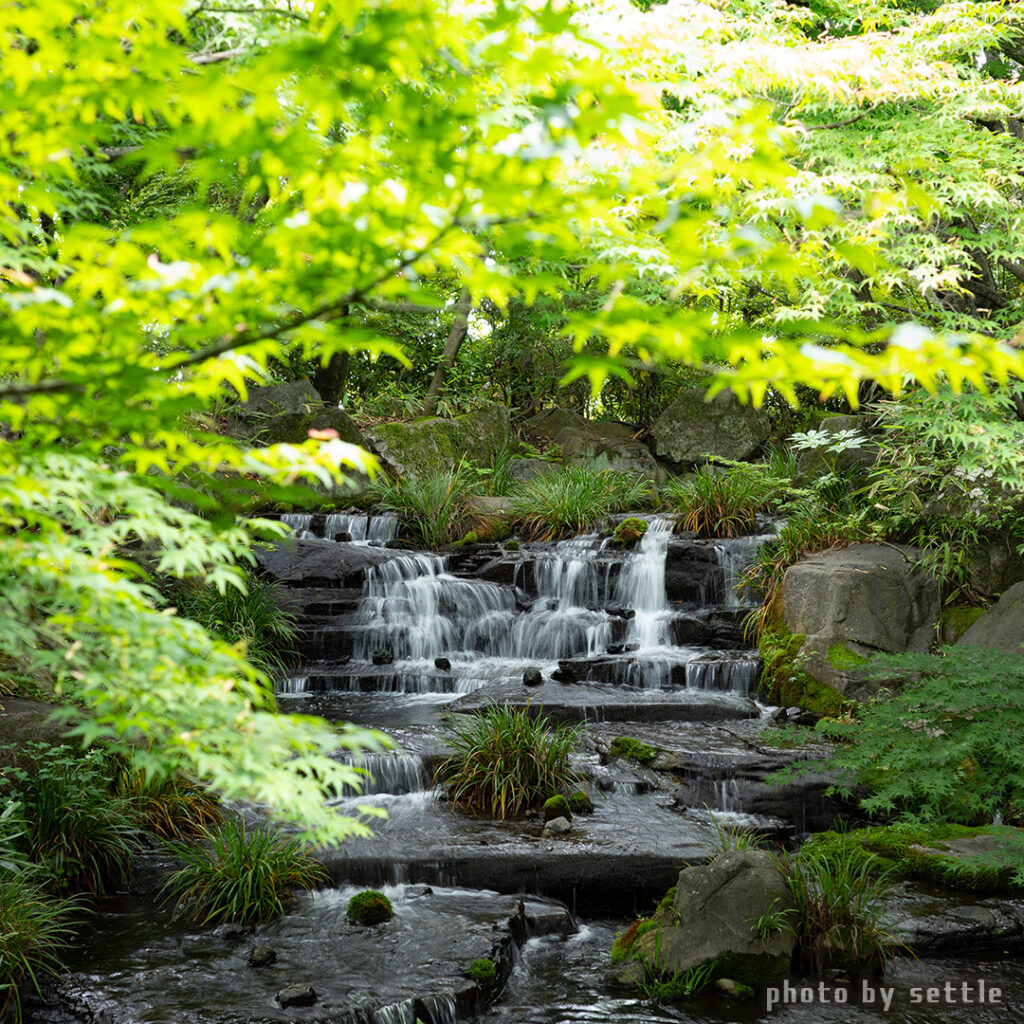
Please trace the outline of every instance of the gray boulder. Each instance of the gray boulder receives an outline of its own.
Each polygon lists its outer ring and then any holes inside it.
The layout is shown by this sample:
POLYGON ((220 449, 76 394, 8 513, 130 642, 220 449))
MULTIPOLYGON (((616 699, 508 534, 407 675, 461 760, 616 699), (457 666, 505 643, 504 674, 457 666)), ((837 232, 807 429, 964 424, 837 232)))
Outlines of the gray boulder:
POLYGON ((563 430, 567 428, 585 430, 588 424, 584 417, 574 410, 556 407, 543 410, 523 423, 523 431, 528 437, 541 438, 554 438, 563 430))
MULTIPOLYGON (((562 450, 563 460, 566 466, 584 465, 595 470, 610 470, 643 477, 660 482, 667 476, 645 444, 635 440, 629 435, 617 436, 613 433, 598 433, 588 429, 564 428, 555 438, 562 450)), ((600 424, 604 427, 617 427, 617 424, 600 424)))
POLYGON ((846 549, 813 556, 789 568, 783 578, 781 602, 782 620, 791 633, 805 637, 800 655, 800 669, 852 700, 863 700, 878 690, 879 682, 864 679, 864 661, 875 653, 927 652, 933 641, 940 610, 940 593, 938 583, 921 566, 916 549, 860 543, 846 549))
POLYGON ((667 407, 650 428, 654 453, 673 464, 685 465, 703 462, 710 456, 738 460, 751 458, 769 437, 771 430, 767 412, 748 405, 741 405, 731 392, 721 392, 710 402, 706 402, 703 388, 686 389, 667 407))
POLYGON ((971 625, 958 642, 963 645, 996 649, 1012 653, 1022 653, 1021 646, 1024 642, 1024 582, 1020 582, 1009 588, 1002 596, 997 603, 971 625))
POLYGON ((452 419, 426 417, 413 420, 380 424, 366 431, 367 440, 387 470, 400 476, 415 477, 454 468, 463 460, 488 468, 500 452, 510 444, 512 439, 508 410, 504 406, 490 404, 482 408, 452 419))
POLYGON ((983 543, 967 552, 967 570, 972 589, 988 598, 994 598, 1004 593, 1015 584, 1024 580, 1024 557, 1017 553, 1017 542, 1009 536, 1004 536, 998 539, 983 543))
POLYGON ((563 817, 557 817, 549 821, 545 824, 543 832, 547 835, 565 835, 572 831, 572 826, 569 820, 563 817))
POLYGON ((556 464, 542 459, 526 458, 512 459, 509 464, 509 475, 515 480, 523 482, 549 475, 557 470, 556 464))
POLYGON ((365 440, 351 418, 339 408, 325 405, 319 394, 308 381, 295 381, 250 389, 247 401, 234 409, 229 420, 229 430, 232 436, 255 445, 267 445, 281 443, 297 444, 307 440, 310 430, 334 430, 343 441, 365 448, 365 440))
POLYGON ((671 910, 660 912, 659 926, 638 938, 622 980, 635 980, 644 963, 668 977, 717 960, 721 974, 744 984, 764 983, 788 973, 796 940, 791 930, 781 926, 795 908, 784 879, 771 855, 761 850, 729 850, 707 864, 686 868, 680 873, 671 910))
POLYGON ((256 548, 254 553, 259 566, 264 573, 287 585, 309 587, 361 586, 368 569, 404 555, 400 550, 319 539, 289 539, 263 547, 256 548))

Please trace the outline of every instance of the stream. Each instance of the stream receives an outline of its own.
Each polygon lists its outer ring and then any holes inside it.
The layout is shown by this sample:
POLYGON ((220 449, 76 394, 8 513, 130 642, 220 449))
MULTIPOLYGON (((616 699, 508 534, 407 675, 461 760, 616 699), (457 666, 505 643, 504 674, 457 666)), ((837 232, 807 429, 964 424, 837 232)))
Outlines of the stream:
POLYGON ((598 535, 521 546, 473 545, 447 556, 390 547, 398 525, 390 515, 292 515, 284 517, 296 536, 275 570, 288 588, 285 602, 299 616, 301 665, 277 683, 281 708, 382 729, 396 741, 395 752, 364 755, 365 791, 337 795, 338 810, 357 816, 364 805, 387 811, 371 838, 353 840, 325 853, 334 887, 300 901, 283 920, 253 932, 187 927, 137 896, 111 902, 79 945, 71 973, 32 1018, 46 1024, 125 1024, 320 1021, 340 1024, 453 1024, 467 1019, 522 1024, 704 1022, 992 1022, 1024 1019, 1024 980, 1017 960, 995 949, 990 960, 903 960, 885 984, 894 987, 888 1012, 875 1005, 791 1005, 740 1004, 709 996, 663 1008, 613 990, 608 955, 615 933, 654 906, 687 864, 703 862, 719 825, 741 823, 786 840, 827 825, 835 812, 824 778, 770 788, 764 776, 796 760, 821 756, 814 745, 783 752, 760 742, 771 712, 755 700, 761 663, 742 633, 747 599, 735 585, 772 526, 753 537, 707 542, 673 534, 669 520, 645 515, 650 527, 634 551, 622 551, 598 535), (590 779, 595 811, 575 818, 568 836, 549 836, 538 818, 504 822, 452 813, 431 781, 445 750, 441 737, 446 713, 477 711, 493 700, 585 727, 575 766, 590 779), (911 991, 982 977, 1003 990, 999 1005, 917 1005, 911 991), (356 929, 343 917, 347 896, 367 886, 384 889, 395 903, 395 919, 383 929, 356 929), (610 741, 622 734, 659 746, 658 772, 607 755, 610 741), (505 988, 491 1006, 463 971, 477 957, 494 958, 505 988), (281 1009, 274 996, 291 983, 315 987, 315 1005, 281 1009), (254 941, 275 947, 277 964, 258 972, 245 965, 254 941), (526 669, 539 669, 543 684, 524 686, 526 669))

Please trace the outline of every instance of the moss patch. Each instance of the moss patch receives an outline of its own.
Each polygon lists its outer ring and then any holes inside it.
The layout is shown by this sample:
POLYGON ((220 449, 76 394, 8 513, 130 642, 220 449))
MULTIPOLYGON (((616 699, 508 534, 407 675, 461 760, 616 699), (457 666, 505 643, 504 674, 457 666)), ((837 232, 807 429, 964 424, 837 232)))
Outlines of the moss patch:
POLYGON ((583 790, 576 790, 569 795, 568 800, 570 808, 573 814, 581 814, 585 815, 592 814, 594 810, 594 805, 592 800, 588 793, 583 790))
POLYGON ((394 913, 392 904, 387 896, 377 890, 364 890, 353 896, 350 900, 347 907, 347 917, 351 923, 359 925, 374 925, 382 923, 390 919, 394 913))
POLYGON ((811 710, 828 717, 836 717, 843 710, 844 698, 834 688, 814 678, 799 667, 798 658, 805 640, 805 635, 792 633, 783 625, 779 624, 762 631, 758 649, 763 662, 761 689, 769 703, 784 707, 797 706, 811 710))
POLYGON ((987 609, 974 606, 950 606, 943 609, 939 618, 939 634, 943 643, 954 643, 985 613, 987 609))
POLYGON ((545 822, 558 818, 564 818, 571 821, 572 814, 569 802, 564 796, 556 795, 546 800, 543 806, 543 813, 545 822))
POLYGON ((855 830, 847 833, 823 832, 811 837, 804 848, 828 857, 850 853, 876 871, 893 870, 902 877, 919 879, 956 889, 980 893, 1007 891, 1012 888, 1012 878, 1024 848, 1024 834, 1021 830, 1003 826, 969 827, 955 824, 915 825, 896 824, 855 830), (975 848, 977 855, 963 855, 975 848))
POLYGON ((869 659, 855 652, 840 640, 828 646, 827 657, 830 664, 839 671, 849 670, 858 668, 867 663, 869 659))
POLYGON ((611 752, 614 756, 647 765, 651 764, 659 754, 659 748, 655 746, 628 736, 621 736, 613 739, 610 745, 611 752))
POLYGON ((647 532, 648 524, 645 520, 635 517, 630 517, 625 519, 616 526, 613 535, 613 542, 620 547, 629 548, 635 546, 647 532))
POLYGON ((639 938, 657 927, 654 917, 635 921, 623 932, 618 935, 612 944, 611 953, 611 961, 613 965, 624 963, 630 956, 639 938))
POLYGON ((473 961, 469 967, 465 972, 466 976, 484 986, 489 987, 495 983, 497 975, 496 967, 492 959, 486 958, 480 958, 473 961))

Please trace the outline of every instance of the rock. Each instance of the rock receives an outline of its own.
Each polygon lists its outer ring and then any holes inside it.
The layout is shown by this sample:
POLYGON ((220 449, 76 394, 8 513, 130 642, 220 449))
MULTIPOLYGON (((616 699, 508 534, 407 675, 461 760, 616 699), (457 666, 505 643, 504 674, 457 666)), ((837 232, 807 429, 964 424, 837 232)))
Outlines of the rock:
POLYGON ((588 430, 566 428, 557 435, 556 440, 562 450, 565 466, 585 466, 596 471, 607 470, 643 477, 661 483, 667 476, 644 443, 629 438, 600 436, 588 430))
MULTIPOLYGON (((78 748, 81 741, 76 737, 67 738, 67 734, 76 721, 53 717, 58 709, 56 705, 23 698, 4 696, 0 702, 0 734, 2 741, 0 748, 0 768, 22 763, 23 757, 18 755, 18 748, 31 743, 41 743, 52 746, 68 744, 78 748)), ((69 710, 68 705, 63 705, 61 711, 69 710)))
POLYGON ((717 993, 725 998, 739 1001, 743 1001, 753 999, 755 994, 754 989, 750 986, 742 984, 730 978, 719 978, 714 981, 713 986, 717 993))
POLYGON ((572 828, 570 821, 563 817, 558 817, 546 822, 544 829, 544 834, 549 835, 563 835, 571 832, 572 828))
POLYGON ((704 543, 672 539, 669 543, 666 554, 665 573, 666 593, 669 601, 701 606, 707 606, 721 601, 724 593, 724 570, 718 561, 713 547, 704 543))
POLYGON ((482 408, 452 419, 428 417, 402 422, 383 423, 367 430, 366 439, 388 470, 401 476, 417 477, 436 471, 453 469, 463 460, 489 468, 499 453, 509 445, 512 439, 508 410, 504 406, 490 404, 482 408))
POLYGON ((757 932, 759 920, 794 907, 791 895, 771 855, 761 850, 732 850, 722 854, 708 864, 686 868, 680 873, 671 912, 663 914, 659 926, 640 937, 633 948, 633 960, 627 965, 623 981, 636 980, 639 958, 658 963, 663 976, 670 976, 716 960, 729 977, 742 984, 760 984, 787 974, 796 939, 786 928, 772 928, 765 938, 757 932))
POLYGON ((433 888, 427 885, 413 885, 407 886, 403 890, 405 897, 410 899, 433 895, 433 888))
MULTIPOLYGON (((855 448, 849 448, 841 452, 825 454, 821 449, 806 449, 798 452, 797 462, 798 476, 804 480, 812 479, 831 471, 832 464, 840 473, 854 475, 866 471, 878 458, 879 446, 873 440, 855 448)), ((854 415, 838 415, 824 418, 817 429, 831 435, 839 435, 842 431, 856 430, 865 436, 869 436, 869 417, 854 415)))
POLYGON ((999 601, 973 623, 958 641, 961 645, 996 649, 1011 653, 1022 653, 1021 646, 1024 642, 1024 582, 1020 582, 1009 588, 1002 596, 999 601))
POLYGON ((374 650, 371 656, 372 664, 378 666, 391 664, 395 661, 393 653, 383 650, 374 650))
POLYGON ((313 1006, 317 1000, 317 995, 312 986, 292 985, 278 992, 276 998, 280 1006, 284 1008, 295 1006, 313 1006))
POLYGON ((523 677, 523 685, 530 687, 541 686, 544 682, 542 673, 539 668, 531 667, 524 670, 523 677))
POLYGON ((438 657, 434 659, 434 667, 443 671, 451 671, 451 663, 449 659, 445 657, 438 657))
POLYGON ((605 610, 607 614, 613 617, 619 617, 623 619, 631 619, 635 617, 636 613, 635 609, 630 609, 619 606, 608 606, 605 610))
POLYGON ((251 388, 246 402, 232 410, 228 426, 229 434, 252 444, 265 445, 284 443, 298 444, 307 440, 310 430, 335 430, 341 440, 366 448, 365 439, 351 418, 340 408, 325 405, 320 395, 308 381, 295 381, 263 387, 251 388))
POLYGON ((721 392, 710 402, 706 402, 703 388, 684 389, 662 413, 650 428, 654 453, 675 465, 689 465, 704 462, 711 456, 739 460, 751 458, 770 436, 771 430, 767 412, 748 406, 741 405, 730 392, 721 392))
POLYGON ((266 574, 287 585, 309 587, 360 587, 365 578, 366 570, 402 556, 404 551, 380 547, 331 541, 322 539, 289 539, 263 547, 257 547, 254 552, 258 564, 266 574))
POLYGON ((524 433, 529 437, 554 438, 563 430, 567 428, 585 430, 588 425, 586 420, 578 413, 573 410, 556 407, 549 409, 543 410, 526 421, 523 426, 524 433))
POLYGON ((277 959, 277 954, 275 950, 263 943, 259 943, 252 948, 248 957, 248 966, 255 968, 261 968, 273 964, 277 959))
POLYGON ((551 797, 545 801, 543 809, 544 822, 548 822, 557 818, 564 818, 571 821, 572 815, 569 803, 565 796, 557 795, 551 797))
POLYGON ((583 790, 576 790, 569 794, 568 802, 572 813, 586 815, 592 814, 594 810, 594 804, 589 794, 583 790))
POLYGON ((218 938, 228 941, 238 941, 244 938, 249 934, 251 930, 245 926, 230 922, 219 925, 214 929, 213 934, 218 938))
POLYGON ((557 464, 540 459, 521 458, 510 460, 508 468, 509 477, 517 481, 523 482, 549 475, 557 470, 557 464))
POLYGON ((578 680, 575 671, 570 667, 563 668, 561 666, 551 672, 551 679, 562 684, 575 684, 578 680))
POLYGON ((782 621, 793 636, 804 636, 799 657, 800 669, 847 699, 863 700, 871 696, 883 684, 864 678, 863 665, 873 653, 927 652, 932 642, 940 610, 940 593, 937 581, 922 569, 916 549, 872 544, 857 544, 846 549, 813 556, 790 567, 784 575, 781 596, 782 621))

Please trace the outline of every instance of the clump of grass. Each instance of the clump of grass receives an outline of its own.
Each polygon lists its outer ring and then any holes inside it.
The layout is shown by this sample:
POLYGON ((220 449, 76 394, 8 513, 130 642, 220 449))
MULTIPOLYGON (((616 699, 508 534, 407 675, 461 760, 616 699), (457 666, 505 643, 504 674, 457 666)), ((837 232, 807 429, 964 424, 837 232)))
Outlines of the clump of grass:
POLYGON ((709 852, 716 855, 733 850, 750 850, 763 848, 766 840, 764 835, 746 827, 737 825, 727 826, 717 818, 713 812, 705 806, 705 810, 709 811, 715 832, 715 839, 704 845, 709 852))
POLYGON ((406 530, 427 548, 439 548, 451 543, 462 536, 469 511, 470 481, 464 469, 460 468, 434 471, 422 476, 397 479, 379 478, 373 489, 376 504, 383 509, 396 513, 401 519, 406 530))
POLYGON ((6 770, 1 792, 21 805, 19 849, 47 875, 56 891, 102 894, 127 880, 132 857, 136 850, 139 821, 129 800, 115 792, 116 767, 111 756, 95 750, 82 755, 67 747, 36 743, 18 748, 24 763, 6 770))
POLYGON ((200 830, 198 843, 168 842, 166 847, 185 864, 169 876, 162 891, 164 902, 174 902, 176 918, 183 916, 203 924, 228 921, 243 924, 266 922, 283 915, 287 902, 296 891, 311 891, 328 880, 324 867, 308 850, 301 838, 274 832, 265 827, 249 827, 242 817, 200 830))
POLYGON ((820 975, 832 969, 882 972, 890 961, 897 943, 882 928, 881 919, 885 898, 893 887, 893 876, 888 872, 878 873, 868 859, 852 850, 838 850, 827 855, 803 849, 797 856, 780 856, 779 865, 796 905, 795 931, 797 968, 820 975))
POLYGON ((280 607, 276 597, 281 588, 277 582, 248 575, 245 581, 245 591, 229 585, 222 593, 215 587, 198 580, 172 580, 164 588, 167 597, 180 616, 194 620, 230 644, 243 644, 248 661, 259 669, 271 673, 281 670, 294 661, 294 649, 297 636, 294 617, 280 607))
POLYGON ((698 536, 706 538, 719 537, 732 538, 753 532, 756 526, 756 517, 768 504, 772 490, 763 475, 745 467, 736 467, 723 471, 712 465, 702 465, 689 480, 669 482, 662 491, 671 506, 679 510, 677 521, 685 529, 694 531, 698 536))
POLYGON ((513 511, 524 535, 538 539, 550 539, 591 530, 611 513, 648 507, 653 497, 651 486, 645 479, 611 471, 594 471, 584 467, 569 467, 523 483, 513 494, 513 511))
POLYGON ((32 871, 0 877, 0 1018, 8 1020, 11 1013, 15 1024, 22 1024, 21 991, 26 980, 38 991, 41 976, 59 974, 64 969, 60 958, 73 937, 73 918, 80 905, 74 898, 55 898, 32 879, 32 871))
POLYGON ((347 906, 346 915, 349 921, 354 924, 364 926, 373 926, 391 919, 394 914, 393 906, 389 898, 382 892, 375 890, 364 890, 351 897, 347 906))
POLYGON ((446 742, 453 752, 439 765, 436 778, 444 784, 454 807, 503 819, 515 817, 540 804, 553 792, 565 792, 582 785, 582 779, 570 766, 570 755, 578 744, 580 729, 570 726, 551 727, 546 716, 531 717, 528 710, 491 705, 479 714, 450 719, 446 742))
POLYGON ((118 792, 129 801, 142 827, 162 839, 192 836, 221 819, 220 805, 213 795, 196 782, 179 773, 151 776, 146 773, 135 758, 127 758, 121 764, 117 786, 118 792))

